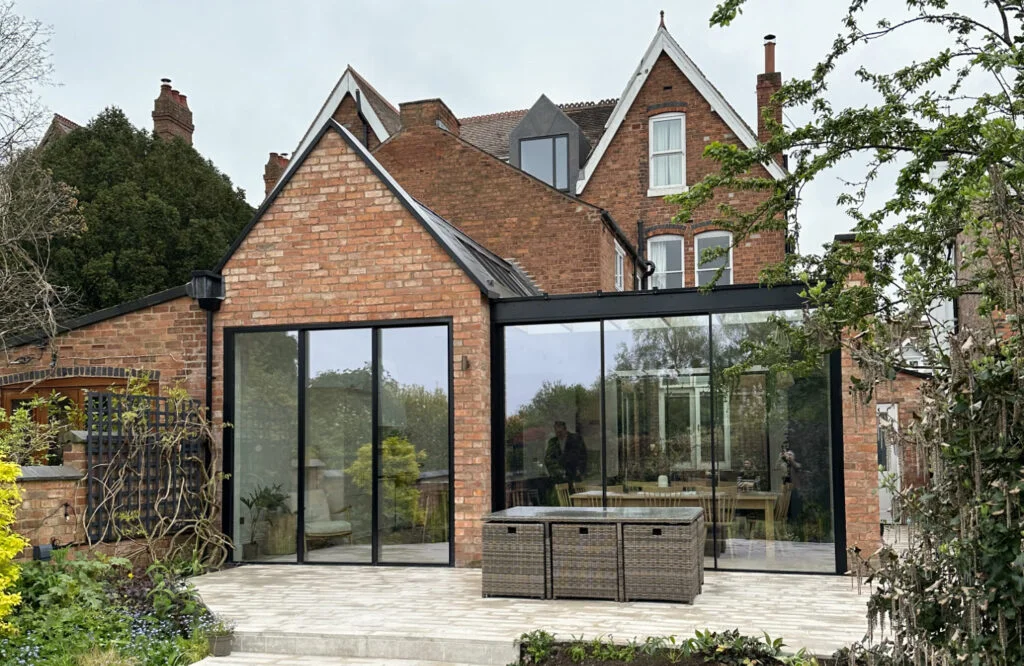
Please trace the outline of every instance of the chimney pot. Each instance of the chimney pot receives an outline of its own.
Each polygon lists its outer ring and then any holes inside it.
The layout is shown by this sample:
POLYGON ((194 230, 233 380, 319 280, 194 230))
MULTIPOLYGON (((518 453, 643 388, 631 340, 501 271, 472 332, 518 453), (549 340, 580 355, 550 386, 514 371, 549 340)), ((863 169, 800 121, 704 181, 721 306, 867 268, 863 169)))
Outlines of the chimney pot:
POLYGON ((764 54, 765 62, 764 73, 770 74, 775 72, 775 51, 776 43, 774 34, 767 34, 764 38, 764 54))
POLYGON ((160 92, 154 104, 152 115, 154 126, 154 133, 160 138, 166 141, 178 136, 191 146, 194 129, 192 113, 188 108, 187 97, 171 86, 171 79, 162 77, 160 92))

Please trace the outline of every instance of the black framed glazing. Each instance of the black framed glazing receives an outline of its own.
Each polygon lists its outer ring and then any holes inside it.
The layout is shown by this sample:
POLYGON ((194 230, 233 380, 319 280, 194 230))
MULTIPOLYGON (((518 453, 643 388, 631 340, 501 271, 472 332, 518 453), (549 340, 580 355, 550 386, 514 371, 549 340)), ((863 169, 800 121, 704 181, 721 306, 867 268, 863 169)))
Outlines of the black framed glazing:
MULTIPOLYGON (((352 322, 294 323, 277 325, 225 327, 223 364, 224 372, 222 413, 224 423, 232 424, 235 413, 235 363, 236 335, 250 333, 297 332, 298 336, 298 433, 298 461, 304 461, 306 454, 305 430, 306 414, 305 387, 307 371, 308 332, 322 330, 372 329, 371 417, 373 431, 371 452, 374 481, 378 475, 380 467, 379 406, 379 334, 382 329, 445 326, 447 330, 448 446, 448 559, 447 566, 455 565, 454 436, 454 398, 453 320, 450 316, 433 318, 390 320, 375 320, 352 322)), ((236 458, 234 430, 227 426, 222 433, 222 470, 225 476, 222 486, 222 530, 235 544, 234 483, 233 476, 236 458)), ((380 546, 377 534, 379 501, 378 494, 375 490, 371 493, 372 511, 372 564, 380 566, 445 566, 434 563, 402 562, 380 562, 380 546)), ((304 564, 364 566, 371 563, 327 562, 306 562, 304 550, 304 520, 296 520, 296 562, 250 561, 246 563, 275 564, 304 564)), ((304 505, 305 476, 301 463, 297 465, 298 515, 303 517, 304 505)), ((237 563, 233 547, 229 559, 237 563)))
POLYGON ((564 133, 552 135, 525 137, 519 140, 517 148, 519 155, 519 165, 523 171, 560 191, 568 191, 570 187, 569 178, 569 135, 564 133), (540 142, 549 141, 551 149, 552 173, 552 182, 548 183, 542 178, 523 168, 523 144, 540 142), (566 182, 564 187, 558 186, 559 168, 557 144, 558 139, 564 139, 565 143, 564 155, 565 159, 564 167, 566 182))
MULTIPOLYGON (((765 288, 754 285, 728 285, 705 291, 698 288, 518 298, 491 302, 492 336, 492 509, 499 510, 505 508, 506 403, 505 326, 517 325, 589 322, 600 322, 601 353, 600 416, 602 467, 602 503, 607 507, 607 429, 605 407, 605 353, 604 326, 606 320, 615 319, 697 315, 708 316, 708 343, 714 345, 713 315, 727 313, 758 312, 804 309, 807 303, 801 295, 804 285, 794 284, 765 288)), ((844 500, 840 354, 836 351, 829 354, 824 364, 828 375, 829 398, 828 411, 830 441, 833 541, 835 553, 835 573, 843 574, 847 567, 844 500)), ((710 409, 711 429, 712 506, 717 507, 716 407, 713 401, 710 409)), ((782 573, 786 571, 731 567, 729 571, 748 571, 782 573)), ((713 525, 711 537, 715 540, 714 561, 718 567, 717 525, 713 525)), ((713 347, 709 347, 709 368, 713 369, 713 347)), ((824 572, 800 571, 793 573, 820 574, 824 572)))

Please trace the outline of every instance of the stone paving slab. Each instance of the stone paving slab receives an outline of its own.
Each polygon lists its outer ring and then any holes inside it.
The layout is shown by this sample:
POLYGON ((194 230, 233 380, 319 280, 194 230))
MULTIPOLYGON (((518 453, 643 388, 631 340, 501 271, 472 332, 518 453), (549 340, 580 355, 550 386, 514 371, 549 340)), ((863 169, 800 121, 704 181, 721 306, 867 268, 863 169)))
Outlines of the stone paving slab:
POLYGON ((378 658, 341 658, 317 656, 304 656, 261 653, 251 653, 233 652, 230 656, 217 658, 209 657, 198 662, 197 666, 475 666, 471 664, 414 660, 382 660, 378 658))
POLYGON ((481 571, 453 568, 247 565, 192 579, 209 608, 236 621, 236 649, 254 652, 370 658, 413 659, 505 665, 514 659, 514 641, 524 632, 543 628, 563 638, 611 635, 620 640, 657 635, 692 636, 697 629, 738 630, 746 634, 782 637, 790 651, 803 648, 822 656, 865 636, 867 591, 859 594, 847 577, 708 571, 703 592, 693 605, 667 603, 481 598, 481 571))

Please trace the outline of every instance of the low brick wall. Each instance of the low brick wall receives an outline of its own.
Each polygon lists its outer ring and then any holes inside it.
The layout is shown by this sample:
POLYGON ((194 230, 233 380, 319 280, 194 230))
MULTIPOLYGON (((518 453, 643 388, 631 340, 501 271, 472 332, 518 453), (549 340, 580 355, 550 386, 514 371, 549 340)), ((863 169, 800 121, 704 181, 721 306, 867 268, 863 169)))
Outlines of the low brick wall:
POLYGON ((33 546, 55 543, 59 545, 80 544, 85 540, 82 518, 86 507, 86 493, 84 479, 84 443, 74 442, 64 456, 64 464, 59 466, 25 466, 17 482, 22 495, 22 502, 16 514, 14 530, 29 541, 29 546, 23 552, 20 558, 31 559, 33 546))

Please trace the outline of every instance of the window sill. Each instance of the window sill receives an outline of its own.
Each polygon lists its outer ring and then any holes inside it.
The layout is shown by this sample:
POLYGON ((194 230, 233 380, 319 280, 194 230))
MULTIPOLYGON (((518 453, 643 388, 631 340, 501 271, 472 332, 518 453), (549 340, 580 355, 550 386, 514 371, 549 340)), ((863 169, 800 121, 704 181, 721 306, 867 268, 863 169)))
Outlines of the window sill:
POLYGON ((647 197, 662 197, 674 194, 680 194, 686 192, 689 188, 685 185, 681 185, 677 186, 671 186, 665 187, 649 188, 647 192, 647 197))

